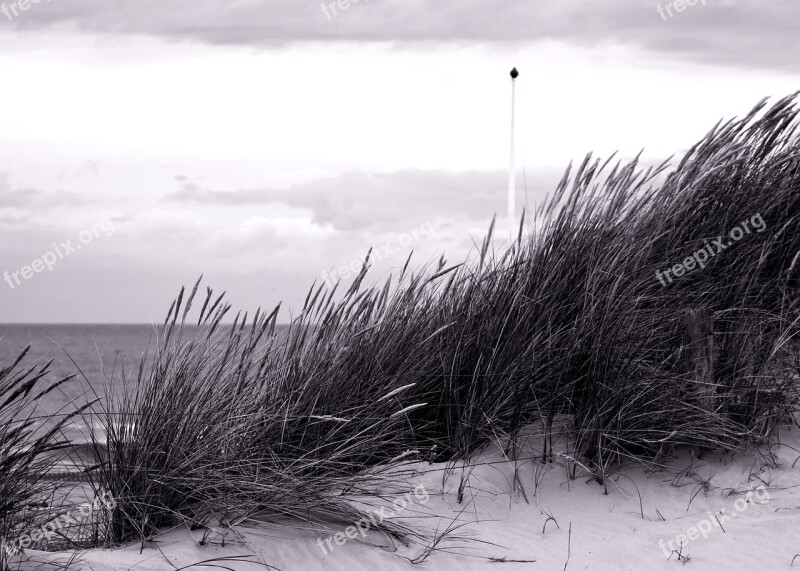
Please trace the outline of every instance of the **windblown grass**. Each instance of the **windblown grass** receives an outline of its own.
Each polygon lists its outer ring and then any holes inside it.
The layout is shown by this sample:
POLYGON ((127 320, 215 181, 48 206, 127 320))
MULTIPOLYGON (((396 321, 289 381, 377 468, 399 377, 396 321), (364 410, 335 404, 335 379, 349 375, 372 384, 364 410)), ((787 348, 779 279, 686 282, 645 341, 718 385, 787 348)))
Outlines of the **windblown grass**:
POLYGON ((17 550, 14 543, 19 537, 56 516, 51 501, 56 495, 57 484, 47 480, 46 476, 56 465, 60 455, 69 444, 61 435, 65 425, 85 409, 79 409, 57 417, 44 419, 37 406, 45 396, 71 380, 75 375, 51 382, 47 378, 51 362, 37 366, 21 367, 31 347, 27 347, 12 364, 0 365, 0 570, 8 569, 17 550))
MULTIPOLYGON (((368 285, 369 256, 351 286, 311 286, 302 311, 284 332, 276 332, 278 309, 221 325, 231 307, 207 290, 195 329, 184 325, 199 288, 175 301, 162 328, 152 364, 140 367, 135 386, 120 397, 110 397, 99 412, 109 438, 95 479, 120 503, 114 519, 114 539, 149 539, 157 529, 182 523, 202 526, 214 521, 230 526, 263 512, 318 522, 352 521, 359 516, 348 497, 382 493, 384 468, 405 460, 467 461, 490 440, 505 439, 513 458, 517 434, 524 426, 538 423, 544 428, 545 460, 551 460, 554 419, 567 417, 573 456, 601 482, 625 459, 656 463, 680 446, 739 449, 767 442, 778 424, 790 418, 797 405, 800 235, 795 232, 800 214, 800 145, 795 98, 789 97, 767 109, 763 101, 745 118, 719 125, 687 153, 676 168, 640 168, 638 161, 614 166, 588 157, 575 171, 569 170, 548 202, 534 214, 531 233, 522 233, 506 250, 494 251, 492 227, 479 252, 459 265, 440 263, 410 272, 411 262, 382 285, 368 285), (749 236, 709 260, 708 265, 663 288, 656 275, 758 213, 768 230, 749 236), (710 382, 699 379, 688 364, 687 313, 714 315, 714 367, 710 382)), ((385 532, 413 542, 413 531, 386 526, 385 532)))
MULTIPOLYGON (((389 458, 375 452, 402 421, 390 418, 391 405, 357 404, 351 409, 340 409, 337 417, 325 414, 313 385, 293 379, 290 387, 275 362, 286 350, 285 339, 275 335, 276 310, 268 315, 257 314, 249 327, 238 316, 233 327, 219 325, 230 308, 209 290, 196 328, 183 327, 197 286, 182 307, 182 293, 170 311, 151 368, 139 370, 136 388, 115 398, 110 394, 100 418, 107 434, 106 444, 96 443, 100 462, 92 481, 116 497, 118 517, 114 518, 113 536, 120 540, 133 537, 146 541, 158 530, 182 523, 192 528, 231 527, 253 516, 293 517, 319 523, 351 521, 360 515, 343 496, 345 491, 354 496, 366 490, 378 492, 381 474, 357 474, 364 467, 389 458)), ((388 522, 378 528, 397 537, 412 533, 388 522)))

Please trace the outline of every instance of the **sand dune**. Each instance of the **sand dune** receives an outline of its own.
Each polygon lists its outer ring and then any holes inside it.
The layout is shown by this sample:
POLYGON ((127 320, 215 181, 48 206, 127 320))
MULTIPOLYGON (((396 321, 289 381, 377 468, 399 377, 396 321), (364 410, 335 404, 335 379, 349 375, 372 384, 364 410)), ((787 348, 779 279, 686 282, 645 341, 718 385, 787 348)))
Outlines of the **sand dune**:
MULTIPOLYGON (((496 446, 477 456, 465 487, 463 503, 457 501, 461 469, 443 481, 444 464, 416 463, 413 483, 428 494, 427 501, 408 502, 406 508, 392 512, 394 505, 385 503, 393 521, 427 531, 429 538, 455 527, 440 540, 421 568, 466 570, 493 569, 618 569, 622 570, 669 569, 683 567, 675 553, 668 560, 669 542, 688 534, 681 552, 691 569, 708 570, 790 568, 794 555, 800 552, 796 529, 800 516, 800 466, 791 467, 800 453, 800 429, 786 426, 771 453, 734 454, 713 451, 697 459, 688 451, 670 461, 664 470, 649 471, 635 464, 626 467, 603 486, 585 477, 567 478, 565 459, 547 466, 526 459, 537 452, 535 445, 524 448, 520 462, 507 461, 496 446), (515 468, 521 485, 512 492, 515 468)), ((427 544, 412 541, 409 546, 370 530, 322 552, 326 539, 342 529, 309 529, 306 523, 268 520, 244 522, 234 529, 208 530, 204 542, 204 530, 175 529, 160 535, 154 544, 80 553, 79 569, 152 571, 175 568, 200 569, 203 561, 238 570, 277 568, 285 571, 323 569, 346 571, 407 570, 417 568, 410 562, 424 554, 427 544)), ((30 553, 33 560, 64 561, 66 554, 30 553)))

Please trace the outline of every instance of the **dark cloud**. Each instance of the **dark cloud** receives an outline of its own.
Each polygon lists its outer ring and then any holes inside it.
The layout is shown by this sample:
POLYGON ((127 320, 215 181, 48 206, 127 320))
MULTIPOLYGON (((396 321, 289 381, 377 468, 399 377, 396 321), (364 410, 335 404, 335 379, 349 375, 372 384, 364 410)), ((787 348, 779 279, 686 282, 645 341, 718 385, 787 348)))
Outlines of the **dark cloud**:
MULTIPOLYGON (((503 171, 473 171, 461 172, 427 171, 410 169, 388 173, 349 172, 339 176, 297 185, 287 189, 250 189, 234 191, 222 191, 206 188, 192 182, 184 182, 178 192, 172 195, 170 199, 193 203, 238 206, 277 203, 312 210, 314 222, 320 225, 330 225, 339 230, 346 231, 376 229, 398 221, 419 221, 438 216, 459 220, 482 220, 505 205, 507 173, 503 171)), ((519 199, 524 203, 526 186, 530 204, 534 204, 553 188, 564 173, 558 169, 539 169, 519 177, 519 199)))
POLYGON ((280 201, 276 193, 263 190, 245 190, 229 192, 213 190, 201 186, 195 182, 188 181, 186 177, 176 177, 176 181, 181 182, 181 190, 170 197, 175 200, 208 204, 220 204, 237 205, 260 204, 280 201))
POLYGON ((33 188, 28 187, 24 188, 12 188, 8 179, 8 173, 0 173, 0 208, 7 207, 12 207, 28 209, 34 208, 40 211, 63 205, 72 206, 82 205, 83 201, 76 194, 69 192, 60 190, 54 193, 49 193, 33 188))
POLYGON ((12 189, 8 179, 8 173, 0 173, 0 207, 17 207, 26 205, 32 200, 34 200, 42 194, 41 191, 32 188, 22 189, 12 189))
POLYGON ((32 218, 32 215, 28 214, 23 216, 0 215, 0 227, 7 227, 20 228, 27 224, 32 218))
POLYGON ((4 189, 0 188, 0 207, 19 207, 28 205, 32 202, 41 197, 43 193, 35 189, 29 188, 10 190, 12 189, 4 189))
POLYGON ((24 30, 60 25, 72 26, 81 31, 114 34, 139 34, 211 44, 274 46, 300 41, 483 42, 516 42, 551 39, 591 46, 607 42, 632 44, 667 54, 675 54, 697 61, 792 70, 800 69, 796 39, 800 23, 800 4, 795 0, 700 0, 678 13, 672 6, 673 18, 662 19, 656 9, 660 4, 674 6, 674 0, 608 0, 601 2, 586 0, 542 0, 519 2, 504 0, 360 0, 328 17, 323 14, 320 0, 135 0, 62 0, 34 5, 8 25, 24 30))

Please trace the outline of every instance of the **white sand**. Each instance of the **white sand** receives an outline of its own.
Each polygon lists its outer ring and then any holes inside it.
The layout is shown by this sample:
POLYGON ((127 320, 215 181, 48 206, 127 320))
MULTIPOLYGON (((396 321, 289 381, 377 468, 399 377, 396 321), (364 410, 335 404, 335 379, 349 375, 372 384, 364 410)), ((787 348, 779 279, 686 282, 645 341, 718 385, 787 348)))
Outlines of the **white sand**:
MULTIPOLYGON (((247 556, 261 565, 238 561, 217 563, 236 570, 265 569, 264 564, 286 571, 326 569, 346 571, 434 569, 563 570, 570 550, 568 569, 631 570, 683 568, 675 555, 668 561, 658 541, 669 542, 694 527, 705 528, 706 538, 698 535, 682 549, 689 558, 687 570, 790 569, 794 555, 800 553, 800 535, 796 526, 800 517, 800 461, 791 468, 800 453, 800 429, 788 427, 781 432, 781 445, 772 446, 776 466, 766 454, 735 455, 711 452, 699 460, 686 453, 670 462, 668 470, 649 473, 637 466, 626 467, 615 485, 609 482, 607 496, 602 485, 581 476, 570 482, 562 465, 551 465, 535 491, 535 470, 543 465, 520 461, 518 475, 530 503, 519 493, 511 493, 514 467, 495 446, 481 455, 468 481, 463 504, 456 502, 461 470, 450 476, 442 489, 442 465, 415 465, 426 473, 415 476, 414 482, 425 486, 431 497, 425 504, 415 503, 394 520, 441 532, 454 522, 467 524, 438 544, 439 552, 433 553, 421 567, 408 562, 423 553, 423 545, 404 546, 372 531, 335 548, 324 555, 317 540, 331 533, 318 534, 299 522, 294 529, 272 523, 245 523, 232 530, 219 530, 211 533, 205 546, 199 544, 203 531, 174 530, 159 536, 156 547, 135 545, 112 551, 97 550, 82 554, 80 569, 123 570, 210 569, 195 564, 218 557, 247 556), (745 501, 747 491, 764 483, 769 487, 745 501), (491 558, 535 562, 491 563, 491 558), (541 532, 549 513, 559 524, 549 521, 545 533, 541 532), (727 520, 718 513, 722 509, 736 516, 727 520), (708 512, 718 514, 723 531, 708 512), (642 518, 638 488, 644 513, 642 518)), ((38 558, 63 559, 65 554, 36 554, 38 558)), ((800 556, 794 566, 800 568, 800 556)))

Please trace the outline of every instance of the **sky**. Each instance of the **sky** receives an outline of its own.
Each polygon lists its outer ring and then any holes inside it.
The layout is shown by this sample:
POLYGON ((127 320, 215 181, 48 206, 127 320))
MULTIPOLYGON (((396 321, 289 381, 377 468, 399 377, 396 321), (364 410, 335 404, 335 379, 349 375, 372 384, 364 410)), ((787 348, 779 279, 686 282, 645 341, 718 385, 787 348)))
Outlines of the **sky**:
POLYGON ((416 267, 435 259, 460 260, 482 239, 494 214, 505 225, 511 110, 511 67, 521 70, 516 83, 516 174, 519 210, 543 200, 569 165, 587 155, 632 157, 641 152, 644 162, 657 163, 683 152, 721 119, 744 115, 765 96, 776 99, 800 90, 800 4, 794 0, 696 0, 693 5, 645 0, 527 0, 367 0, 322 4, 315 0, 5 0, 0 2, 0 322, 144 323, 161 320, 181 285, 191 286, 199 276, 240 310, 283 304, 282 322, 294 316, 313 281, 347 279, 371 246, 377 257, 371 278, 378 282, 403 265, 412 249, 416 267))

